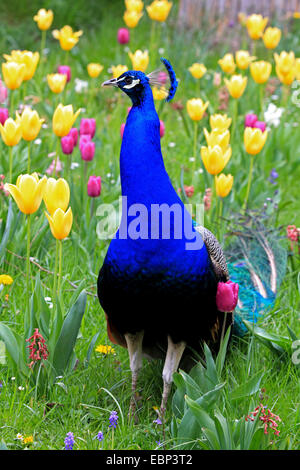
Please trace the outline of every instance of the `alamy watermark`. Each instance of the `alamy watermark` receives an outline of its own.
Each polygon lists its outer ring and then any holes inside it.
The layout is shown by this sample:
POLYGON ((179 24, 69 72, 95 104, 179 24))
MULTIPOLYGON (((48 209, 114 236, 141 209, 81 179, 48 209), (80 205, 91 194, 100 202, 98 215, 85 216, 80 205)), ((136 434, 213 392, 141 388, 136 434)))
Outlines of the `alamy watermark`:
POLYGON ((203 245, 202 237, 196 232, 191 220, 191 215, 197 225, 204 226, 204 203, 190 204, 185 204, 175 203, 170 205, 165 203, 160 204, 154 203, 148 206, 141 203, 135 203, 128 206, 127 196, 120 196, 117 204, 101 204, 97 209, 96 214, 100 219, 97 225, 97 234, 98 238, 103 240, 115 238, 118 229, 118 239, 127 239, 136 240, 140 239, 149 240, 158 240, 181 239, 185 240, 185 246, 186 250, 200 250, 203 245))

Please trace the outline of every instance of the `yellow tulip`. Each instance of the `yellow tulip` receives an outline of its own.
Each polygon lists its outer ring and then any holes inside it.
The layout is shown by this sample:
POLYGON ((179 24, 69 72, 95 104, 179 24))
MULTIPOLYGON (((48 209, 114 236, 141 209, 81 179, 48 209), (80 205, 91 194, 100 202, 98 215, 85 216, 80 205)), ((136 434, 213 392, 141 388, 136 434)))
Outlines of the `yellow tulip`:
POLYGON ((264 29, 265 29, 266 25, 268 22, 268 17, 263 18, 263 16, 259 14, 252 14, 247 18, 246 25, 248 32, 249 35, 252 39, 257 40, 262 37, 264 29))
POLYGON ((66 51, 68 51, 72 49, 78 42, 80 37, 83 33, 81 30, 76 32, 74 32, 72 28, 68 24, 61 29, 59 30, 53 30, 52 34, 54 38, 59 40, 61 48, 66 51))
POLYGON ((203 77, 207 70, 203 63, 195 63, 188 69, 194 78, 199 79, 203 77))
POLYGON ((230 139, 230 134, 229 130, 225 130, 225 131, 220 133, 218 129, 215 129, 211 131, 211 133, 208 132, 206 128, 205 127, 204 132, 205 137, 208 147, 213 147, 217 145, 221 147, 221 148, 224 153, 228 147, 230 139))
POLYGON ((288 74, 295 64, 295 57, 294 52, 290 52, 282 51, 279 56, 276 52, 274 55, 276 66, 282 75, 288 74))
POLYGON ((241 51, 237 51, 235 55, 236 63, 239 69, 243 70, 247 69, 249 65, 256 57, 252 56, 251 56, 249 52, 245 50, 239 50, 241 51))
POLYGON ((300 11, 297 11, 293 13, 293 18, 298 19, 300 19, 300 11))
POLYGON ((168 93, 166 89, 162 87, 163 88, 158 88, 154 86, 152 89, 153 96, 154 100, 161 100, 166 98, 167 97, 168 93))
POLYGON ((65 74, 56 73, 54 74, 48 74, 47 76, 47 80, 49 87, 50 88, 52 92, 57 94, 62 92, 64 89, 67 82, 67 75, 65 74))
POLYGON ((93 78, 97 78, 100 74, 102 71, 104 67, 99 63, 89 63, 87 66, 87 70, 90 77, 93 78))
POLYGON ((198 121, 202 119, 205 112, 209 104, 209 102, 204 103, 201 98, 194 98, 187 101, 187 111, 190 117, 193 121, 198 121))
POLYGON ((44 189, 46 184, 47 180, 46 176, 39 180, 38 176, 35 172, 31 175, 27 174, 23 175, 19 175, 17 179, 16 185, 6 183, 4 187, 12 196, 17 204, 20 211, 26 214, 31 214, 37 211, 41 203, 43 196, 44 189))
POLYGON ((52 234, 57 240, 61 240, 65 238, 69 235, 72 226, 73 220, 73 215, 70 207, 66 212, 59 208, 55 210, 52 216, 45 212, 45 214, 49 222, 50 227, 52 234))
POLYGON ((276 67, 276 73, 280 81, 285 85, 291 85, 295 79, 296 75, 296 65, 292 67, 291 68, 286 74, 284 74, 282 73, 280 68, 278 67, 276 67))
POLYGON ((225 78, 224 80, 227 88, 231 96, 236 99, 240 98, 244 92, 245 89, 247 84, 247 77, 243 77, 242 75, 233 75, 229 80, 225 78))
POLYGON ((43 31, 47 30, 51 27, 53 20, 53 11, 42 8, 38 12, 33 18, 36 23, 37 21, 38 28, 43 31))
POLYGON ((67 135, 72 127, 81 110, 77 110, 75 115, 73 111, 73 106, 71 105, 64 106, 60 103, 57 107, 53 115, 52 123, 54 132, 58 137, 62 137, 67 135))
POLYGON ((280 29, 276 27, 272 28, 273 27, 268 27, 265 31, 263 35, 263 40, 265 47, 269 49, 273 49, 276 48, 281 38, 281 31, 280 29))
POLYGON ((256 83, 261 84, 265 83, 269 78, 272 70, 272 66, 271 63, 261 60, 262 61, 257 61, 251 64, 250 67, 251 76, 256 83))
POLYGON ((215 177, 216 188, 216 192, 218 196, 223 198, 227 196, 230 192, 232 188, 233 184, 233 178, 232 174, 226 175, 222 173, 218 176, 215 177))
POLYGON ((224 72, 229 74, 233 74, 235 70, 236 66, 236 63, 235 65, 233 54, 229 53, 226 53, 223 58, 218 61, 219 64, 224 72))
POLYGON ((141 50, 137 50, 133 55, 130 51, 128 54, 131 60, 132 64, 134 70, 145 72, 146 69, 149 63, 149 57, 148 52, 147 50, 143 52, 141 50))
POLYGON ((238 15, 238 20, 241 25, 244 26, 246 25, 247 17, 247 15, 243 12, 239 12, 238 15))
POLYGON ((247 153, 254 155, 258 154, 262 149, 265 144, 267 138, 268 132, 266 131, 262 132, 261 129, 257 128, 246 127, 244 131, 244 143, 247 153))
POLYGON ((162 22, 166 21, 172 7, 172 3, 167 0, 154 0, 150 5, 146 7, 149 16, 151 20, 162 22))
POLYGON ((128 67, 125 65, 120 65, 119 63, 119 65, 111 67, 113 76, 113 78, 117 78, 121 75, 127 71, 128 71, 128 67))
POLYGON ((230 145, 224 153, 219 145, 217 145, 213 147, 201 147, 201 154, 202 160, 206 169, 210 174, 215 175, 219 174, 225 167, 230 159, 232 154, 232 150, 230 145))
POLYGON ((296 80, 299 80, 300 82, 300 58, 296 58, 298 59, 295 59, 295 76, 296 80))
POLYGON ((69 204, 70 196, 70 191, 69 186, 66 180, 62 178, 60 178, 57 180, 53 178, 49 178, 45 186, 43 197, 44 202, 48 211, 52 216, 58 207, 65 212, 69 204))
POLYGON ((13 90, 19 88, 24 78, 26 70, 26 68, 24 64, 20 64, 16 62, 12 61, 9 62, 3 63, 2 64, 2 73, 4 81, 7 87, 11 90, 13 90))
POLYGON ((210 116, 210 125, 213 131, 214 129, 218 130, 219 132, 223 132, 227 130, 230 126, 232 121, 231 117, 230 119, 226 114, 223 115, 219 114, 215 114, 210 116))
POLYGON ((11 147, 17 145, 19 142, 22 136, 22 129, 21 125, 20 118, 15 119, 14 121, 11 117, 7 119, 3 125, 0 122, 0 128, 1 136, 3 140, 6 145, 11 147))
POLYGON ((127 11, 134 11, 138 13, 139 13, 143 10, 144 4, 142 0, 125 0, 125 4, 127 11))
POLYGON ((26 107, 23 112, 20 118, 21 128, 22 132, 22 136, 24 140, 29 141, 35 140, 40 131, 42 123, 44 122, 44 119, 40 119, 40 118, 36 110, 33 110, 28 107, 26 107))
POLYGON ((13 50, 10 55, 4 54, 4 58, 9 62, 16 62, 20 64, 25 64, 25 71, 23 81, 28 81, 34 76, 36 69, 40 56, 38 52, 34 52, 23 50, 25 51, 17 50, 13 50))
POLYGON ((131 28, 135 28, 143 15, 143 13, 140 13, 136 11, 130 11, 126 10, 123 16, 123 19, 127 27, 131 28))

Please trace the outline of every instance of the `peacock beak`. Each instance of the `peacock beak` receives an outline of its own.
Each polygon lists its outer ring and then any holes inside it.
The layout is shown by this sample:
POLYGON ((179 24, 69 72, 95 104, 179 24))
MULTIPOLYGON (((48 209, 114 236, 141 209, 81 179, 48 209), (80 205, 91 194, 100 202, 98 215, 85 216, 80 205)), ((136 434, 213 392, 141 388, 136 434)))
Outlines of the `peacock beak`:
POLYGON ((115 78, 108 80, 102 83, 102 87, 107 86, 113 86, 117 87, 118 86, 117 81, 117 79, 115 78))

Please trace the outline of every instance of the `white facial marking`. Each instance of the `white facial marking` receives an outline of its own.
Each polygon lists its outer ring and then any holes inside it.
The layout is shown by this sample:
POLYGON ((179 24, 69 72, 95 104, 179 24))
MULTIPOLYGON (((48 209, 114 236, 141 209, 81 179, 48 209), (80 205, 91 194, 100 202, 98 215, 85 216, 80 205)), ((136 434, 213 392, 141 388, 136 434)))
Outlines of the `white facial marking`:
POLYGON ((126 85, 125 84, 123 88, 130 89, 134 87, 135 86, 140 83, 140 79, 136 79, 134 80, 133 80, 131 84, 126 85))

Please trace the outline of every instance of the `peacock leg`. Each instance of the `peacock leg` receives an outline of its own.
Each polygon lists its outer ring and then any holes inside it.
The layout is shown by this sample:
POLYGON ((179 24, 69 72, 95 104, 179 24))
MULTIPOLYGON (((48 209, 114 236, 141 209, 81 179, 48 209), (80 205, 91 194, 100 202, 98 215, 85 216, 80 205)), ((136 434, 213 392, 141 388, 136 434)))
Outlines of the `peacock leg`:
POLYGON ((135 395, 137 383, 138 374, 142 366, 142 346, 144 331, 142 331, 135 334, 126 333, 125 336, 126 341, 129 355, 130 363, 130 367, 132 374, 132 393, 129 412, 129 417, 131 417, 135 414, 136 408, 136 402, 135 395))
POLYGON ((175 344, 172 340, 170 336, 168 336, 168 345, 166 357, 162 375, 163 379, 163 391, 160 412, 161 417, 164 418, 165 411, 168 398, 171 388, 173 379, 172 380, 173 374, 178 368, 183 353, 186 346, 186 343, 182 341, 175 344))

